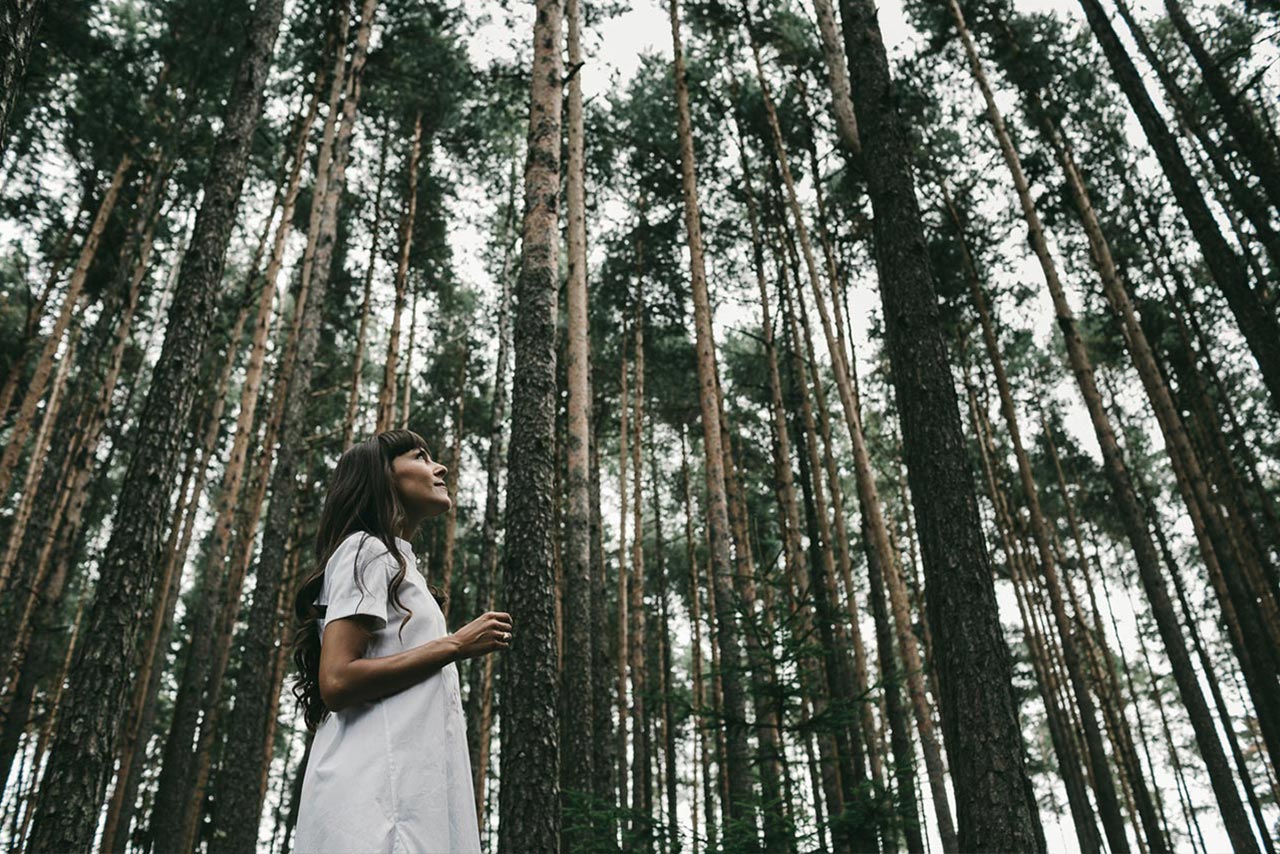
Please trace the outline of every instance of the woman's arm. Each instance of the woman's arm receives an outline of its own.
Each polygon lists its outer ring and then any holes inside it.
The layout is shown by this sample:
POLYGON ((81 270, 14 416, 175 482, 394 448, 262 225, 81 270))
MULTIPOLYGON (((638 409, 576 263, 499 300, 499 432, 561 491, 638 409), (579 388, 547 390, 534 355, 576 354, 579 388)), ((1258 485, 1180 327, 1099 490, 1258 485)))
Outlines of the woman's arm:
POLYGON ((489 612, 465 626, 457 632, 390 656, 375 658, 364 657, 377 623, 369 616, 357 615, 337 620, 325 626, 319 672, 319 686, 322 699, 329 710, 335 711, 395 694, 429 677, 451 662, 484 654, 509 646, 511 619, 507 613, 489 612))

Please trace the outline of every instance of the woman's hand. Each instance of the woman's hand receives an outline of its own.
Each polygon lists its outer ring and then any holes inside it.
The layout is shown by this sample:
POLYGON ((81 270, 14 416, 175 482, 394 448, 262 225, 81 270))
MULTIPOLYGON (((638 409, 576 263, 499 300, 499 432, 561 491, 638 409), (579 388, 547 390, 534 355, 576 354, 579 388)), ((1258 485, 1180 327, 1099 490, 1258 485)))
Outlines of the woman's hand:
POLYGON ((461 660, 488 654, 496 650, 509 648, 513 624, 510 615, 503 612, 487 612, 455 632, 453 638, 457 646, 457 659, 461 660))

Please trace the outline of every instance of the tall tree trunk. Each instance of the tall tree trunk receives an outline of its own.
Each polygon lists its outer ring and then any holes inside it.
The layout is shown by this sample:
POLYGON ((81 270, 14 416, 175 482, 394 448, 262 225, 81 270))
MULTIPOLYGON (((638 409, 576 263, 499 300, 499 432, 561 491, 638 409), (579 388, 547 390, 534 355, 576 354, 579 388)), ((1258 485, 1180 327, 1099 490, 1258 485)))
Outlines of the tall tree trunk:
MULTIPOLYGON (((274 471, 271 476, 271 499, 263 535, 262 550, 255 568, 256 583, 247 614, 247 629, 240 655, 235 702, 227 726, 221 772, 240 784, 220 787, 227 797, 218 809, 210 850, 240 851, 252 849, 257 837, 263 793, 260 787, 246 782, 259 780, 271 756, 262 749, 273 722, 277 688, 273 675, 278 592, 285 578, 297 488, 297 470, 306 445, 306 414, 337 233, 338 212, 345 186, 345 175, 361 94, 363 76, 377 0, 363 0, 351 62, 347 70, 340 129, 335 144, 307 299, 294 309, 302 312, 296 359, 289 377, 274 471)), ((240 587, 245 573, 242 565, 230 589, 235 593, 219 616, 217 637, 225 639, 214 651, 194 791, 202 797, 209 775, 211 741, 217 729, 220 689, 230 652, 232 629, 239 610, 240 587)), ((187 819, 186 840, 194 841, 197 815, 187 819)))
POLYGON ((79 316, 83 289, 103 234, 133 162, 129 153, 121 157, 100 201, 94 220, 83 243, 51 332, 46 339, 27 387, 0 457, 0 502, 6 498, 35 419, 36 410, 53 373, 55 356, 74 317, 79 316))
POLYGON ((1257 291, 1250 286, 1246 269, 1240 259, 1226 242, 1172 134, 1149 96, 1142 79, 1098 0, 1080 0, 1090 26, 1103 49, 1115 77, 1139 120, 1200 249, 1210 275, 1222 291, 1260 369, 1273 409, 1280 411, 1280 320, 1262 302, 1257 291))
POLYGON ((570 80, 568 84, 566 190, 568 277, 566 290, 567 322, 566 372, 568 389, 566 447, 567 463, 567 505, 564 553, 565 598, 564 603, 565 645, 561 742, 565 749, 561 771, 562 801, 566 816, 563 850, 572 851, 591 843, 590 823, 585 820, 586 795, 593 791, 595 757, 593 663, 593 587, 591 554, 590 415, 591 410, 589 319, 586 256, 584 128, 582 87, 581 20, 579 0, 566 0, 567 45, 570 80))
MULTIPOLYGON (((610 628, 601 506, 600 455, 601 428, 605 420, 602 400, 592 414, 589 456, 591 582, 593 733, 593 779, 591 805, 597 809, 614 804, 613 776, 618 763, 613 736, 612 700, 614 664, 610 657, 608 640, 610 628)), ((593 833, 593 840, 600 850, 611 852, 617 849, 616 825, 611 817, 600 818, 593 833)), ((589 357, 589 377, 593 376, 589 357)), ((694 635, 700 631, 695 623, 694 635)))
MULTIPOLYGON (((486 457, 486 496, 481 532, 481 551, 477 577, 477 612, 492 610, 499 562, 499 512, 503 451, 503 425, 506 414, 507 388, 507 371, 510 344, 511 260, 514 236, 516 176, 513 162, 503 237, 504 245, 501 275, 501 295, 498 310, 498 352, 494 370, 493 395, 490 413, 491 432, 486 457)), ((470 666, 466 709, 468 740, 479 826, 484 827, 485 786, 490 754, 494 664, 493 656, 485 656, 470 666)))
POLYGON ((741 643, 736 621, 725 488, 725 476, 718 408, 714 334, 705 268, 686 69, 680 32, 679 0, 668 0, 673 44, 673 70, 677 107, 677 129, 679 142, 684 215, 690 258, 691 287, 694 309, 699 399, 704 441, 708 527, 711 544, 712 584, 716 589, 716 618, 724 701, 729 799, 725 824, 726 843, 754 847, 757 836, 752 793, 746 714, 746 700, 740 676, 741 643))
POLYGON ((692 709, 696 752, 694 766, 695 789, 692 797, 693 833, 697 840, 699 812, 699 793, 701 798, 704 837, 709 848, 714 847, 715 834, 712 814, 714 799, 711 777, 711 750, 708 743, 706 718, 707 708, 707 693, 704 680, 702 649, 701 585, 699 567, 693 537, 693 508, 691 475, 688 464, 687 429, 681 425, 681 475, 684 505, 686 561, 689 574, 689 617, 692 629, 691 667, 692 685, 692 709), (699 770, 701 787, 698 792, 699 770))
POLYGON ((404 206, 400 224, 400 242, 395 283, 395 299, 392 323, 385 357, 383 381, 379 395, 376 432, 392 429, 396 409, 397 367, 401 322, 401 318, 406 300, 408 271, 416 217, 419 161, 422 148, 423 128, 423 117, 420 110, 415 119, 408 160, 404 206))
MULTIPOLYGON (((630 380, 627 352, 628 337, 624 324, 619 349, 620 374, 619 383, 619 455, 618 460, 619 482, 618 574, 616 591, 617 605, 616 619, 617 657, 617 696, 618 730, 617 747, 619 758, 628 756, 627 739, 629 708, 627 701, 627 683, 630 664, 628 615, 629 609, 628 581, 627 520, 630 503, 627 485, 627 473, 629 460, 630 380)), ((617 781, 617 806, 625 811, 628 802, 628 781, 627 766, 625 760, 619 763, 617 781)))
POLYGON ((631 826, 632 844, 651 851, 653 841, 651 756, 652 749, 650 740, 646 656, 646 609, 644 599, 646 576, 643 536, 643 469, 645 370, 644 317, 644 259, 643 255, 644 203, 642 198, 637 243, 637 283, 634 298, 634 385, 631 398, 632 411, 631 424, 632 512, 631 567, 626 594, 628 598, 628 641, 631 696, 632 747, 631 826))
MULTIPOLYGON (((464 428, 464 413, 466 394, 466 374, 469 352, 467 341, 463 336, 457 374, 456 391, 457 399, 453 419, 452 442, 449 452, 449 468, 446 474, 446 488, 452 500, 445 520, 441 564, 440 585, 447 595, 451 589, 455 558, 457 535, 457 507, 458 481, 461 463, 464 428)), ((402 424, 403 429, 408 429, 407 407, 410 399, 409 366, 413 348, 413 331, 411 326, 410 345, 406 358, 406 376, 404 401, 406 408, 402 424)), ((450 612, 450 603, 447 598, 442 609, 447 622, 450 612)))
POLYGON ((671 625, 668 596, 669 592, 666 551, 663 535, 662 501, 656 444, 653 437, 653 423, 651 419, 649 444, 654 520, 658 609, 657 622, 659 693, 662 705, 660 722, 663 741, 663 754, 662 775, 666 806, 665 822, 666 838, 662 851, 679 854, 681 846, 677 814, 678 804, 678 789, 675 720, 672 707, 673 683, 671 625))
POLYGON ((924 562, 930 624, 936 635, 943 724, 956 791, 960 850, 1044 850, 1045 843, 1033 792, 1025 768, 1008 651, 1002 635, 972 477, 966 465, 959 413, 940 327, 937 305, 900 118, 890 98, 890 77, 880 29, 871 0, 842 0, 845 44, 863 147, 863 165, 874 215, 874 235, 889 351, 924 562))
POLYGON ((378 258, 382 218, 382 200, 385 181, 387 151, 390 134, 384 131, 379 148, 378 176, 376 183, 373 223, 370 230, 372 234, 368 265, 364 276, 362 304, 355 351, 353 358, 351 387, 349 391, 342 445, 344 449, 352 444, 359 403, 369 319, 371 308, 372 285, 378 258))
POLYGON ((0 158, 4 155, 9 134, 9 122, 25 77, 27 64, 42 24, 46 0, 15 0, 0 7, 0 94, 0 158))
MULTIPOLYGON (((1099 273, 1109 305, 1121 323, 1128 348, 1162 432, 1176 476, 1176 483, 1190 516, 1200 549, 1210 574, 1220 594, 1225 593, 1237 617, 1248 655, 1241 663, 1253 672, 1254 697, 1271 753, 1280 752, 1280 734, 1276 723, 1280 700, 1272 674, 1280 672, 1272 652, 1280 642, 1280 623, 1276 621, 1277 603, 1247 542, 1226 530, 1226 525, 1190 437, 1119 273, 1081 177, 1065 141, 1045 117, 1044 131, 1056 152, 1067 179, 1078 213, 1089 237, 1092 261, 1099 273)), ((1226 496, 1230 486, 1216 483, 1218 493, 1226 496)))
POLYGON ((502 695, 505 699, 501 732, 504 779, 500 792, 499 853, 556 850, 560 836, 560 811, 547 807, 560 801, 558 720, 560 688, 556 657, 556 594, 552 519, 555 496, 549 491, 555 475, 556 354, 555 329, 558 295, 558 208, 562 93, 561 0, 538 0, 533 31, 534 49, 524 186, 525 202, 521 266, 517 287, 514 338, 515 356, 510 447, 504 598, 518 630, 503 661, 502 695))
POLYGON ((283 0, 258 0, 249 22, 244 48, 230 93, 221 133, 213 154, 190 250, 185 256, 165 341, 136 432, 138 443, 121 488, 110 542, 99 566, 100 577, 83 631, 82 651, 72 667, 65 696, 66 712, 60 716, 36 808, 31 845, 36 850, 84 850, 90 847, 114 757, 132 679, 140 657, 141 620, 120 617, 141 612, 162 562, 161 539, 179 459, 182 433, 189 417, 199 377, 190 367, 200 362, 216 308, 216 294, 246 172, 249 145, 262 113, 265 84, 283 10, 283 0))

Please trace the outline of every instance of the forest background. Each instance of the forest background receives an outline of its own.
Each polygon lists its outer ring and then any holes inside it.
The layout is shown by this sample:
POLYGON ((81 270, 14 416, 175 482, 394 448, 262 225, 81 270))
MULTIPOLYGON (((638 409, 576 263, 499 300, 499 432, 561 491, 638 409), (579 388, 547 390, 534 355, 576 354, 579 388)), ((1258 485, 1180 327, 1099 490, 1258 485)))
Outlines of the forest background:
POLYGON ((1276 133, 1280 10, 1272 0, 885 2, 876 19, 870 0, 773 0, 514 5, 383 0, 65 0, 15 0, 0 21, 0 768, 0 839, 8 850, 289 851, 309 737, 290 697, 292 592, 308 572, 323 488, 341 449, 376 430, 409 425, 449 467, 456 508, 417 538, 427 577, 448 592, 451 627, 493 606, 514 613, 520 636, 510 654, 463 665, 464 702, 485 850, 835 851, 898 850, 1269 851, 1280 833, 1280 522, 1280 317, 1280 137, 1276 133))

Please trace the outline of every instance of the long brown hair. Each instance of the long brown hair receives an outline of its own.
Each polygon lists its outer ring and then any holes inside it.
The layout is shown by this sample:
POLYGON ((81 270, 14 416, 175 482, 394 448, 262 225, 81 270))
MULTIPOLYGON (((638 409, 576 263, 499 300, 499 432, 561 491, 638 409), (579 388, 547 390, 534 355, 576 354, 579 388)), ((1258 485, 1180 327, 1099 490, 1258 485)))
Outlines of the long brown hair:
POLYGON ((296 592, 294 609, 298 624, 293 645, 293 658, 297 670, 293 691, 309 729, 315 729, 328 711, 319 691, 320 624, 325 609, 315 603, 323 588, 326 565, 336 549, 349 536, 360 531, 368 535, 361 541, 352 569, 358 587, 362 590, 359 555, 369 537, 378 540, 396 560, 399 569, 388 583, 388 600, 398 608, 408 612, 404 624, 414 615, 404 606, 398 595, 407 571, 407 564, 396 543, 396 536, 405 518, 404 508, 394 487, 392 463, 399 455, 417 449, 426 449, 426 443, 419 434, 406 430, 393 430, 381 433, 346 450, 339 459, 327 494, 316 537, 314 569, 296 592))

